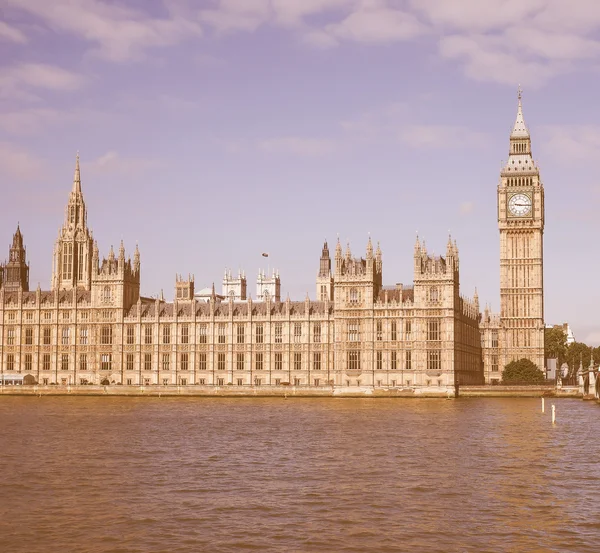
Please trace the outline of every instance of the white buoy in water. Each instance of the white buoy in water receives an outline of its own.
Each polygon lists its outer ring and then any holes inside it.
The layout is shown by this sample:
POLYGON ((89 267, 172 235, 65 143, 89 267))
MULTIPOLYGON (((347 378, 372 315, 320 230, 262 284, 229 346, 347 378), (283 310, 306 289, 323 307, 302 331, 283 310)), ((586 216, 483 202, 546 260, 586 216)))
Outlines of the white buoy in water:
POLYGON ((545 400, 542 396, 541 401, 541 412, 544 413, 545 411, 545 400))
POLYGON ((556 422, 556 411, 554 403, 552 406, 552 424, 555 424, 556 422))

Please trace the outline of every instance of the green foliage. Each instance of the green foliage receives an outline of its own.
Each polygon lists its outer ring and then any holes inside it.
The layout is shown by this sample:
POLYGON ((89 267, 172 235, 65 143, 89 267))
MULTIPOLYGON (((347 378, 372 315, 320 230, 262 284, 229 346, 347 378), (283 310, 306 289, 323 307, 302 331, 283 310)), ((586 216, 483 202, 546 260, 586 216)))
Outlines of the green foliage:
POLYGON ((600 346, 592 349, 592 354, 595 366, 600 364, 600 346))
POLYGON ((545 328, 545 359, 556 359, 559 367, 565 362, 565 360, 567 349, 567 338, 566 334, 562 328, 545 328))
POLYGON ((502 374, 502 384, 542 384, 545 380, 545 375, 531 360, 524 358, 517 361, 513 361, 506 365, 502 374))
POLYGON ((565 360, 569 367, 569 377, 574 378, 581 366, 586 368, 590 365, 590 361, 592 354, 592 348, 591 348, 585 344, 578 342, 574 342, 568 345, 565 357, 565 360))

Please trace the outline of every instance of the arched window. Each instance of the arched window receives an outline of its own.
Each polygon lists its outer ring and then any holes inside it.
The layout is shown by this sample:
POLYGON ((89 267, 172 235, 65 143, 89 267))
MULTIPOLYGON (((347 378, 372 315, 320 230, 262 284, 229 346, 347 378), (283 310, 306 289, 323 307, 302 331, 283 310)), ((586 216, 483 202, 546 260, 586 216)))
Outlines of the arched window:
POLYGON ((350 291, 350 301, 353 302, 357 302, 359 299, 359 294, 357 289, 356 288, 352 288, 350 291))
POLYGON ((438 288, 436 287, 432 287, 430 290, 429 294, 430 298, 428 299, 433 302, 437 302, 439 299, 439 295, 438 288))
POLYGON ((102 300, 105 302, 110 302, 112 298, 111 290, 110 286, 105 286, 103 290, 103 295, 102 300))

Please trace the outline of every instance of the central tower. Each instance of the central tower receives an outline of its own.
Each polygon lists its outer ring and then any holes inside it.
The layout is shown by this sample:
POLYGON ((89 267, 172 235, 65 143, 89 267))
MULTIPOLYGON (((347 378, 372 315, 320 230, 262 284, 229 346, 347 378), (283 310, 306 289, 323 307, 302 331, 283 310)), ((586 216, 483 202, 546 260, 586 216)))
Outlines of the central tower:
POLYGON ((65 219, 55 244, 53 264, 52 290, 69 290, 75 288, 91 289, 93 242, 91 234, 87 226, 87 213, 81 187, 79 157, 77 153, 73 185, 65 213, 65 219))
POLYGON ((526 358, 534 362, 540 370, 544 370, 544 304, 543 281, 544 190, 540 178, 539 169, 532 158, 530 134, 524 121, 522 110, 521 91, 519 87, 517 116, 510 138, 508 161, 502 170, 497 192, 498 204, 498 220, 500 235, 500 360, 502 368, 511 361, 526 358))

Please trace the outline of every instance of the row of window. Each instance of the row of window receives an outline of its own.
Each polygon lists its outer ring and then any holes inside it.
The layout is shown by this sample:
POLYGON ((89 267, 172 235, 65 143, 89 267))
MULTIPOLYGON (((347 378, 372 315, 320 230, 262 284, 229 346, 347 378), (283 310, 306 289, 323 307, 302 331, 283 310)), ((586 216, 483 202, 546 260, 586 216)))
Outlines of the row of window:
MULTIPOLYGON (((441 321, 436 319, 427 320, 427 340, 438 342, 441 338, 441 321)), ((361 321, 347 323, 347 338, 349 342, 359 342, 361 338, 361 321)), ((100 345, 109 345, 113 344, 113 327, 106 325, 100 328, 100 345)), ((178 343, 185 344, 190 343, 190 327, 185 324, 179 327, 180 334, 178 343)), ((237 344, 242 344, 246 342, 246 325, 237 324, 235 335, 237 344)), ((227 342, 227 324, 218 324, 217 329, 217 343, 223 344, 227 342)), ((143 330, 143 344, 153 344, 153 325, 144 325, 143 330)), ((172 326, 163 325, 162 330, 161 343, 170 344, 172 340, 172 326)), ((265 333, 263 324, 256 324, 255 329, 255 343, 261 344, 265 342, 265 333)), ((131 345, 135 343, 135 326, 129 324, 126 328, 125 343, 131 345)), ((32 345, 34 341, 34 327, 24 327, 24 345, 32 345)), ((302 323, 295 323, 293 329, 293 343, 302 343, 302 323)), ((312 335, 313 343, 321 343, 321 323, 314 323, 312 327, 312 335)), ((283 343, 283 325, 279 323, 274 325, 274 343, 283 343)), ((6 345, 14 345, 16 340, 16 331, 14 327, 8 327, 6 331, 6 345)), ((198 344, 207 343, 207 325, 199 325, 198 344)), ((66 327, 61 329, 61 345, 69 345, 71 328, 66 327)), ((79 331, 79 344, 88 345, 88 327, 81 327, 79 331)), ((42 328, 42 344, 51 345, 51 327, 42 328)), ((390 341, 398 341, 397 321, 391 321, 390 326, 390 341)), ((383 341, 383 321, 379 320, 376 324, 376 341, 383 341)), ((405 340, 412 340, 412 321, 405 321, 405 340)), ((497 333, 494 340, 497 348, 497 333)))
MULTIPOLYGON (((387 386, 394 387, 403 385, 396 380, 390 380, 389 384, 384 384, 382 380, 376 380, 376 387, 387 386)), ((327 382, 319 378, 314 378, 312 385, 316 387, 327 385, 327 382)), ((255 386, 261 386, 267 384, 261 377, 255 377, 253 381, 255 386)), ((293 378, 293 386, 301 386, 305 385, 304 381, 299 377, 293 378)), ((180 377, 178 384, 184 387, 188 385, 188 377, 180 377)), ((220 386, 226 386, 225 378, 220 377, 216 379, 215 385, 220 386)), ((149 386, 153 385, 152 378, 145 377, 143 380, 143 386, 149 386)), ((244 378, 236 378, 236 386, 245 386, 247 384, 244 378)), ((128 386, 138 385, 133 378, 126 378, 125 383, 128 386)), ((167 386, 172 385, 172 381, 168 378, 163 378, 161 382, 162 386, 167 386)), ((275 378, 272 382, 273 385, 278 386, 284 384, 281 378, 275 378)), ((198 379, 198 385, 203 386, 208 385, 205 378, 198 379)), ((49 385, 51 380, 45 376, 42 380, 42 385, 49 385)), ((80 378, 80 384, 83 385, 89 384, 87 378, 80 378)), ((406 387, 410 387, 412 381, 408 378, 405 382, 406 387)), ((426 379, 426 385, 431 387, 432 381, 426 379)), ((360 386, 362 381, 356 380, 354 385, 360 386)), ((442 380, 437 379, 437 385, 442 386, 442 380)), ((346 380, 346 386, 351 386, 351 380, 346 380)), ((66 378, 62 378, 63 384, 67 383, 66 378)), ((306 385, 311 385, 308 381, 306 385)))
MULTIPOLYGON (((102 326, 100 330, 100 344, 109 345, 113 343, 113 326, 102 326)), ((179 343, 184 344, 190 343, 190 330, 188 325, 180 325, 179 343)), ((227 343, 227 324, 218 324, 217 329, 217 343, 227 343)), ((144 325, 143 330, 143 344, 153 344, 153 325, 144 325)), ((237 325, 236 334, 236 343, 243 344, 246 340, 246 327, 242 325, 237 325)), ((34 327, 25 327, 24 344, 31 346, 34 342, 34 327)), ((264 343, 264 328, 263 324, 256 324, 255 329, 255 343, 264 343)), ((135 328, 132 324, 126 327, 126 344, 135 344, 135 328)), ((162 344, 171 344, 171 326, 163 325, 162 330, 162 344)), ((6 345, 15 345, 16 339, 16 329, 9 327, 6 331, 6 345)), ((283 343, 283 329, 282 324, 276 324, 274 330, 274 343, 283 343)), ((321 343, 321 323, 313 323, 313 343, 321 343)), ((199 325, 198 344, 207 343, 207 325, 199 325)), ((300 343, 302 339, 302 323, 294 323, 294 343, 300 343)), ((51 327, 42 328, 42 344, 51 345, 51 327)), ((61 333, 61 345, 70 345, 70 328, 62 328, 61 333)), ((88 345, 88 329, 84 327, 79 329, 80 345, 88 345)))
MULTIPOLYGON (((427 351, 427 370, 441 370, 441 351, 427 351)), ((361 357, 358 351, 347 352, 348 370, 361 370, 361 357)), ((100 370, 112 370, 112 354, 107 353, 100 356, 100 370)), ((179 371, 190 371, 189 353, 179 353, 179 371)), ((235 369, 241 371, 246 370, 246 354, 238 352, 235 356, 235 369)), ((153 370, 153 353, 145 353, 142 358, 142 370, 149 371, 153 370)), ((170 371, 171 355, 166 353, 161 355, 159 369, 163 371, 170 371)), ((254 370, 260 371, 265 370, 265 366, 263 353, 256 353, 254 357, 254 370)), ((208 370, 208 355, 201 352, 198 356, 198 371, 204 371, 208 370)), ((216 371, 226 371, 226 353, 217 353, 216 371)), ((302 370, 303 362, 303 354, 296 351, 293 355, 293 370, 302 370)), ((59 362, 60 370, 69 371, 70 354, 65 353, 60 355, 59 362)), ((314 351, 312 370, 319 372, 322 368, 322 354, 314 351)), ((389 357, 389 368, 396 371, 399 367, 398 352, 392 351, 389 357)), ((283 371, 283 353, 274 353, 274 371, 283 371)), ((135 357, 133 353, 127 353, 125 357, 125 369, 133 372, 135 357)), ((49 371, 51 367, 51 354, 42 354, 41 370, 49 371)), ((79 354, 79 372, 88 370, 88 354, 79 354)), ((384 359, 383 352, 377 351, 375 364, 376 370, 384 370, 384 359)), ((33 370, 32 354, 24 354, 24 368, 27 373, 33 370)), ((404 358, 404 370, 412 370, 412 351, 406 351, 404 358)), ((15 371, 15 354, 7 354, 6 371, 15 371)))
MULTIPOLYGON (((427 351, 427 370, 441 370, 441 352, 438 350, 427 351)), ((349 370, 361 370, 361 361, 360 352, 347 352, 347 366, 349 370)), ((392 351, 389 356, 389 369, 394 370, 399 369, 400 361, 398 357, 398 352, 392 351)), ((376 370, 384 370, 384 353, 380 351, 376 352, 375 367, 376 370)), ((412 370, 412 351, 405 351, 404 362, 404 370, 412 370)))

